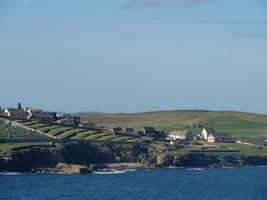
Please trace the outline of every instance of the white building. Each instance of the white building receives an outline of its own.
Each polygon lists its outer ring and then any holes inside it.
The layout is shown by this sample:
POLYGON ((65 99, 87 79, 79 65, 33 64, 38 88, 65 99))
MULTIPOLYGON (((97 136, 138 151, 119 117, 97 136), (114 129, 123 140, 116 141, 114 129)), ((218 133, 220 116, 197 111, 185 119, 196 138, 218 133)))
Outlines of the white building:
POLYGON ((207 140, 210 134, 215 134, 216 133, 215 129, 211 128, 204 128, 199 136, 199 138, 203 140, 207 140))
POLYGON ((173 130, 175 131, 171 131, 166 139, 169 140, 173 141, 180 140, 193 140, 193 135, 191 131, 183 131, 173 130))

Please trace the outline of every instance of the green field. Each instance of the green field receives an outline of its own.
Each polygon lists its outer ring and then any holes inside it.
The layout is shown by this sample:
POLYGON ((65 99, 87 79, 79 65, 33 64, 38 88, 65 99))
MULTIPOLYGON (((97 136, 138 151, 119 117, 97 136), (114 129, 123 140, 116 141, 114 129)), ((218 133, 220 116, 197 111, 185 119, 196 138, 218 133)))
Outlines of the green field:
POLYGON ((267 136, 267 115, 262 115, 258 114, 237 112, 217 111, 181 110, 176 110, 174 111, 148 112, 146 113, 124 114, 99 114, 95 115, 91 114, 87 115, 81 115, 82 121, 90 121, 99 125, 107 127, 112 127, 116 125, 123 127, 131 127, 136 129, 140 129, 146 126, 152 126, 164 131, 168 133, 172 130, 190 130, 196 135, 201 132, 201 129, 195 128, 191 128, 191 124, 200 124, 206 127, 211 127, 215 128, 219 132, 228 133, 237 136, 267 136))
POLYGON ((46 133, 59 139, 74 139, 89 140, 110 141, 123 142, 127 142, 138 143, 146 141, 146 139, 137 138, 136 136, 125 136, 115 135, 111 132, 102 132, 93 130, 89 130, 76 127, 73 127, 61 125, 57 125, 42 123, 35 123, 26 121, 26 122, 21 123, 24 125, 29 127, 46 133))
POLYGON ((267 147, 263 147, 253 146, 241 144, 229 144, 230 148, 231 146, 232 148, 240 151, 240 154, 245 155, 243 154, 248 155, 254 155, 263 156, 267 156, 267 147))
POLYGON ((41 134, 39 134, 35 131, 27 130, 23 128, 15 127, 11 126, 10 124, 6 124, 0 121, 0 138, 44 138, 45 136, 41 134))
POLYGON ((96 131, 89 131, 91 130, 87 131, 81 132, 77 134, 73 137, 71 138, 76 139, 83 139, 87 137, 96 133, 96 131))
POLYGON ((51 147, 51 145, 47 142, 24 142, 20 143, 0 143, 0 155, 3 155, 16 149, 16 148, 37 147, 51 147))

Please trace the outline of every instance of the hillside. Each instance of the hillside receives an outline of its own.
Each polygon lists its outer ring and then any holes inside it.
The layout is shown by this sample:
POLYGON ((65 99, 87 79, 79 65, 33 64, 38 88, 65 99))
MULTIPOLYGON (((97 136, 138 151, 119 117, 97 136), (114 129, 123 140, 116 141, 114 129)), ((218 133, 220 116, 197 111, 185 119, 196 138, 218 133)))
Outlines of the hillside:
POLYGON ((190 129, 196 134, 200 132, 200 129, 195 128, 191 128, 191 124, 200 124, 207 127, 212 127, 216 129, 221 132, 229 133, 233 135, 240 136, 262 136, 267 135, 267 115, 263 115, 259 114, 238 112, 228 111, 212 111, 190 110, 174 110, 172 111, 146 112, 147 113, 120 114, 97 114, 81 115, 82 121, 90 121, 99 125, 107 127, 117 126, 126 127, 132 127, 138 129, 140 129, 145 126, 153 126, 161 130, 168 132, 174 129, 186 130, 190 129))

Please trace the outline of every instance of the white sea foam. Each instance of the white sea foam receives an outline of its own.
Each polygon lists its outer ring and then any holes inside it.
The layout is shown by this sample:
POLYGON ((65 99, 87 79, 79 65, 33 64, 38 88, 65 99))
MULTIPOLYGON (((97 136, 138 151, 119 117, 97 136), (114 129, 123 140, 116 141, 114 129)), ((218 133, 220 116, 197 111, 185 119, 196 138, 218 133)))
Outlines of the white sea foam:
POLYGON ((119 174, 127 173, 125 172, 127 171, 123 171, 113 170, 111 171, 107 171, 97 172, 93 172, 94 174, 103 175, 119 174))
POLYGON ((0 175, 17 175, 21 173, 15 172, 1 172, 0 175))
POLYGON ((186 170, 193 171, 202 171, 206 169, 202 168, 186 168, 186 170))
POLYGON ((224 169, 233 169, 235 167, 221 167, 224 169))
POLYGON ((165 168, 169 169, 181 169, 183 167, 170 166, 165 168))
POLYGON ((128 172, 135 172, 137 170, 133 169, 126 169, 123 171, 128 172))

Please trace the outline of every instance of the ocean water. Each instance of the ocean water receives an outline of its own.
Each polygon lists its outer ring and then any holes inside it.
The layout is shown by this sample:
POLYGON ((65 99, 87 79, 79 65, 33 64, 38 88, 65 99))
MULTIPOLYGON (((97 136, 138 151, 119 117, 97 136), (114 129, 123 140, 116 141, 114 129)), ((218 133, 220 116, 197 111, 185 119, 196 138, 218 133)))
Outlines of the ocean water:
POLYGON ((267 168, 224 169, 209 169, 194 168, 190 169, 162 169, 140 170, 118 171, 111 173, 103 173, 83 175, 42 174, 27 174, 5 173, 0 174, 0 200, 13 200, 17 199, 28 200, 42 200, 55 199, 60 200, 71 199, 75 200, 92 199, 129 200, 134 199, 143 200, 164 200, 168 199, 173 200, 230 200, 267 200, 267 168))

